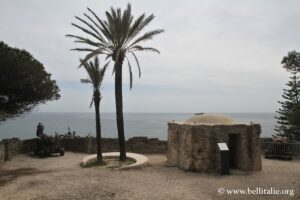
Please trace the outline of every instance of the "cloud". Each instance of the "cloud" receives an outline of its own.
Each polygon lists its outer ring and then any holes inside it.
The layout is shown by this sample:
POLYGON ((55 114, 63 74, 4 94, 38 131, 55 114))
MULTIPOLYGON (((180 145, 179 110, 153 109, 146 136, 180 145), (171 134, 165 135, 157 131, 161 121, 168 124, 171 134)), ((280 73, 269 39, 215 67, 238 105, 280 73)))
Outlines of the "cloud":
MULTIPOLYGON (((135 17, 144 12, 148 14, 154 13, 156 17, 148 29, 163 28, 167 31, 146 43, 159 49, 161 54, 139 53, 140 62, 142 66, 142 78, 138 79, 137 68, 134 69, 134 87, 132 91, 128 91, 128 70, 124 69, 124 109, 129 112, 191 112, 195 111, 218 112, 273 112, 278 108, 277 101, 281 95, 283 86, 287 81, 288 75, 282 68, 280 63, 282 58, 288 51, 297 50, 300 40, 299 36, 300 28, 298 24, 300 17, 298 10, 300 2, 296 1, 265 1, 260 0, 244 2, 235 0, 227 1, 195 1, 191 0, 183 1, 176 0, 172 1, 162 0, 158 2, 152 1, 131 1, 135 17)), ((1 2, 0 13, 0 38, 10 45, 25 49, 32 53, 45 67, 57 81, 62 91, 62 100, 39 107, 41 111, 89 111, 90 87, 80 85, 79 79, 86 76, 83 69, 77 69, 79 57, 84 55, 68 50, 77 46, 69 38, 65 38, 65 33, 82 34, 69 24, 75 21, 74 15, 82 16, 88 5, 103 17, 103 12, 113 6, 126 6, 127 2, 123 1, 82 1, 67 0, 63 1, 55 0, 49 1, 29 0, 25 1, 5 0, 1 2)), ((103 110, 107 112, 114 111, 114 80, 110 70, 104 80, 103 97, 103 110)))

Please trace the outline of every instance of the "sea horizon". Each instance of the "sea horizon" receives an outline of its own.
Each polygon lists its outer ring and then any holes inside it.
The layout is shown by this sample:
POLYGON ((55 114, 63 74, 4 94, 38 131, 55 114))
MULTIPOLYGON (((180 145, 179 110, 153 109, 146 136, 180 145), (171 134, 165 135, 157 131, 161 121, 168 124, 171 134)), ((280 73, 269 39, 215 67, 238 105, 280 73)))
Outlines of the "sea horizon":
MULTIPOLYGON (((225 114, 223 115, 230 114, 276 114, 276 111, 272 112, 250 112, 252 111, 246 112, 247 111, 239 112, 240 111, 234 112, 206 112, 202 111, 196 112, 155 112, 125 112, 123 111, 124 114, 195 114, 199 113, 208 114, 225 114)), ((25 116, 29 114, 46 113, 94 113, 92 114, 96 113, 92 110, 90 111, 51 111, 36 111, 29 113, 26 114, 26 113, 20 116, 21 117, 25 116)), ((115 111, 111 112, 104 112, 100 111, 100 114, 113 114, 117 113, 115 111)))
MULTIPOLYGON (((71 132, 75 131, 77 135, 82 136, 90 135, 95 136, 95 129, 94 112, 33 112, 13 119, 9 119, 0 124, 0 140, 15 137, 22 139, 29 139, 35 137, 37 122, 42 122, 45 127, 45 133, 50 135, 67 133, 69 126, 71 132)), ((195 113, 165 112, 124 112, 125 135, 126 139, 138 136, 152 138, 158 138, 165 141, 167 138, 167 123, 173 121, 173 120, 178 121, 184 120, 196 114, 195 113)), ((256 112, 234 112, 228 113, 204 112, 211 114, 221 114, 232 118, 237 122, 244 123, 248 123, 252 122, 261 124, 262 128, 261 137, 270 137, 275 134, 274 128, 276 121, 274 117, 276 113, 268 112, 254 113, 256 112)), ((117 133, 115 113, 113 112, 101 112, 102 137, 107 138, 117 138, 117 133)))

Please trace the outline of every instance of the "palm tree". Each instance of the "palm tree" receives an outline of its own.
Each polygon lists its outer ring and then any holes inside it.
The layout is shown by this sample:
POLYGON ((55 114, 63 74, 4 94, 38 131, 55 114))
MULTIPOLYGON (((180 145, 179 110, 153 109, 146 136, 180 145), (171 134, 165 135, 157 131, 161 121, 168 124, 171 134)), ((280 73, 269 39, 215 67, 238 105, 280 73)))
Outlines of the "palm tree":
POLYGON ((101 131, 100 112, 100 108, 101 94, 100 89, 103 78, 106 70, 109 63, 106 63, 103 68, 99 68, 99 62, 98 57, 95 57, 94 62, 90 61, 91 62, 84 62, 82 59, 81 62, 85 69, 88 75, 88 79, 81 79, 81 83, 87 83, 92 84, 93 88, 93 97, 90 106, 91 108, 94 102, 95 109, 96 129, 96 134, 97 154, 97 160, 98 164, 103 162, 101 146, 101 140, 102 142, 101 135, 101 131))
POLYGON ((120 8, 114 9, 112 6, 110 12, 106 11, 106 20, 101 19, 88 7, 88 14, 84 13, 85 19, 76 16, 76 19, 80 21, 84 26, 80 26, 74 23, 72 25, 87 34, 90 38, 87 38, 75 35, 67 35, 65 36, 74 38, 76 43, 88 44, 88 48, 76 48, 72 50, 89 52, 83 60, 85 62, 94 56, 100 54, 106 55, 106 59, 112 59, 114 63, 113 73, 115 74, 115 98, 118 134, 120 149, 120 160, 126 160, 126 152, 124 131, 123 108, 122 85, 122 77, 123 63, 126 58, 128 64, 130 79, 130 90, 132 87, 132 67, 129 59, 129 55, 134 59, 137 65, 140 78, 141 74, 140 65, 135 52, 140 51, 150 51, 158 53, 160 52, 156 49, 151 47, 145 47, 141 45, 141 43, 151 39, 156 35, 161 33, 165 30, 159 29, 150 31, 143 33, 142 32, 147 25, 154 19, 154 15, 147 16, 144 14, 140 15, 135 21, 131 13, 131 6, 129 3, 123 13, 120 8))

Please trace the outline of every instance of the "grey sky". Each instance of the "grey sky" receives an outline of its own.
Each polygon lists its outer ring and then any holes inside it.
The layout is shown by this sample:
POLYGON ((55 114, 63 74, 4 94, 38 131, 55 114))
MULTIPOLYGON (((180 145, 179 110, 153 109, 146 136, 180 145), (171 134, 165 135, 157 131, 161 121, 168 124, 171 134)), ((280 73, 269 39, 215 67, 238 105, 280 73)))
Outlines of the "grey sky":
MULTIPOLYGON (((156 17, 148 29, 163 28, 166 32, 147 42, 147 46, 152 46, 157 48, 161 51, 160 55, 149 53, 140 53, 139 58, 142 68, 142 76, 140 80, 135 69, 133 90, 129 91, 127 67, 124 73, 124 111, 129 112, 274 112, 278 107, 277 101, 281 98, 282 90, 290 75, 283 70, 280 63, 283 56, 292 50, 299 50, 300 40, 300 11, 300 1, 283 0, 221 1, 172 0, 148 1, 135 0, 131 2, 134 15, 137 16, 144 12, 149 15, 153 13, 156 17)), ((88 5, 100 16, 113 5, 124 8, 128 1, 106 0, 89 1, 77 0, 53 0, 49 1, 33 0, 1 0, 0 7, 0 39, 12 46, 26 49, 45 65, 46 70, 52 74, 52 78, 57 80, 61 90, 62 97, 59 101, 40 106, 40 111, 54 111, 73 112, 90 111, 89 106, 92 91, 89 86, 80 84, 79 79, 87 77, 82 69, 77 69, 80 53, 68 51, 76 46, 70 38, 65 38, 65 34, 72 33, 80 33, 69 24, 75 21, 74 15, 82 16, 88 5)), ((105 112, 114 112, 114 84, 110 69, 105 78, 101 108, 105 112)))

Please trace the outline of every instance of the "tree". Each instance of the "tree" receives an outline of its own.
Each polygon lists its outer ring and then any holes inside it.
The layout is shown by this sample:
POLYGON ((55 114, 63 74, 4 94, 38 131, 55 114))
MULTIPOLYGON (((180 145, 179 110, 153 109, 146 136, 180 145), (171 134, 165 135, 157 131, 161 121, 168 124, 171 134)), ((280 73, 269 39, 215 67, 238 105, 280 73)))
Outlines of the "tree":
POLYGON ((288 56, 285 56, 282 61, 283 67, 288 70, 287 71, 292 73, 295 74, 299 72, 300 72, 300 53, 299 53, 295 51, 292 51, 288 53, 288 56))
POLYGON ((151 39, 156 35, 165 31, 161 29, 149 31, 142 34, 142 32, 147 25, 154 19, 154 15, 147 16, 144 14, 140 15, 135 21, 131 13, 131 6, 129 3, 123 13, 120 8, 115 9, 111 8, 110 12, 105 12, 106 16, 106 20, 101 19, 88 7, 88 14, 84 13, 85 19, 78 17, 75 18, 84 26, 80 26, 74 23, 72 25, 87 34, 89 38, 73 35, 65 35, 68 37, 74 38, 77 43, 87 44, 89 48, 76 48, 72 50, 89 52, 83 60, 85 62, 94 56, 100 54, 106 55, 106 58, 114 60, 114 66, 113 71, 115 75, 115 98, 118 134, 120 149, 120 160, 126 160, 126 153, 124 129, 123 110, 122 83, 123 62, 126 59, 129 68, 130 82, 130 90, 132 87, 132 68, 128 55, 132 56, 136 63, 139 71, 139 78, 141 74, 139 62, 135 52, 140 51, 150 51, 160 53, 156 48, 141 46, 141 43, 151 39))
POLYGON ((275 131, 277 131, 277 136, 286 136, 290 140, 297 139, 295 140, 300 140, 300 82, 298 74, 300 71, 300 53, 293 51, 288 53, 288 56, 284 57, 282 61, 283 66, 287 71, 293 73, 288 83, 287 82, 288 89, 284 89, 284 92, 282 96, 285 101, 279 101, 281 108, 276 112, 280 115, 275 117, 279 125, 275 127, 275 131))
POLYGON ((55 81, 50 79, 52 75, 45 71, 44 66, 29 53, 26 51, 10 47, 3 42, 0 42, 0 113, 0 121, 3 121, 9 118, 12 118, 31 111, 39 105, 49 101, 57 100, 60 98, 59 91, 60 91, 55 81))
POLYGON ((106 70, 109 63, 106 63, 103 68, 99 68, 99 62, 98 57, 95 57, 94 62, 83 62, 83 60, 81 60, 82 63, 87 73, 89 78, 85 79, 81 79, 81 83, 87 83, 92 84, 93 88, 93 97, 90 106, 91 108, 94 102, 95 110, 96 130, 96 134, 97 154, 97 160, 98 164, 103 162, 101 146, 102 139, 101 138, 101 129, 100 112, 100 108, 101 94, 100 89, 103 78, 106 70))

